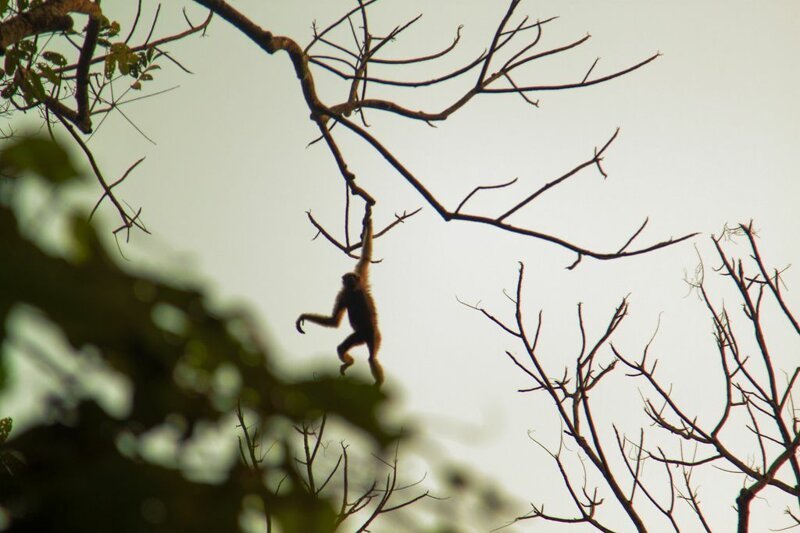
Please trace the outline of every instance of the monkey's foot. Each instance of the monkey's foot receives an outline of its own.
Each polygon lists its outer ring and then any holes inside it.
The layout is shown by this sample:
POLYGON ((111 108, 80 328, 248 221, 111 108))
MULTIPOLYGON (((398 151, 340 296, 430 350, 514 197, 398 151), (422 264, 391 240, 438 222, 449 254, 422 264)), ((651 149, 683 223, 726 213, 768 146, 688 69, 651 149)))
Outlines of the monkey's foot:
POLYGON ((352 360, 348 362, 344 362, 340 367, 340 373, 343 377, 344 376, 347 369, 347 368, 353 364, 353 362, 352 360))

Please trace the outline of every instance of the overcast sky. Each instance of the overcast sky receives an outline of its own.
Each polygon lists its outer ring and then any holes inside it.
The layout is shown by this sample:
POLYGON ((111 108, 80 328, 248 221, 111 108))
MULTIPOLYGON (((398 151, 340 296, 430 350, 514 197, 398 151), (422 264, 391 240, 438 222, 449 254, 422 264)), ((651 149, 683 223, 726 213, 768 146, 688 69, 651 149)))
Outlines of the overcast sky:
MULTIPOLYGON (((578 81, 597 56, 598 76, 635 63, 658 51, 664 55, 641 70, 606 84, 572 92, 542 93, 537 109, 513 95, 481 96, 438 128, 370 113, 371 131, 451 209, 476 186, 520 178, 513 188, 484 193, 469 209, 492 215, 586 159, 620 127, 621 133, 605 158, 606 180, 591 168, 515 216, 514 222, 603 251, 617 249, 648 215, 651 221, 640 244, 699 230, 695 240, 646 256, 603 262, 586 259, 573 272, 565 269, 576 257, 544 242, 460 222, 445 223, 399 175, 354 137, 335 131, 358 182, 379 200, 373 215, 379 227, 392 221, 395 213, 422 207, 423 211, 375 243, 375 255, 384 260, 373 268, 372 284, 383 333, 381 357, 398 413, 417 422, 430 446, 486 473, 522 501, 547 502, 555 511, 561 492, 541 485, 540 472, 553 472, 547 456, 527 438, 529 430, 551 447, 558 443, 558 427, 544 398, 515 391, 531 385, 503 353, 522 349, 479 314, 457 303, 456 298, 480 305, 509 320, 514 308, 502 292, 514 290, 519 260, 527 266, 524 295, 530 328, 540 308, 544 313, 542 347, 556 374, 579 350, 575 304, 583 302, 590 337, 598 335, 619 300, 630 293, 631 314, 617 334, 617 345, 632 351, 642 348, 661 319, 655 350, 679 394, 705 407, 722 393, 707 385, 706 373, 716 371, 710 320, 683 280, 703 256, 710 266, 716 265, 708 237, 728 224, 755 219, 763 252, 773 266, 785 266, 800 257, 797 159, 800 119, 797 21, 800 7, 796 2, 540 2, 524 2, 517 12, 534 18, 561 17, 546 26, 542 47, 559 46, 589 33, 593 37, 576 51, 531 65, 516 81, 536 84, 578 81)), ((124 249, 135 265, 156 264, 209 283, 220 304, 245 306, 257 314, 280 358, 289 369, 336 369, 335 347, 348 332, 311 327, 304 337, 295 332, 294 321, 301 312, 327 312, 352 261, 314 234, 305 211, 341 235, 344 205, 342 179, 323 145, 305 146, 317 136, 286 54, 268 56, 220 20, 214 20, 205 39, 188 39, 170 49, 195 74, 187 77, 164 65, 151 90, 181 86, 170 93, 126 107, 125 112, 156 144, 149 144, 120 115, 110 115, 91 143, 108 174, 119 174, 140 156, 148 156, 119 192, 131 205, 142 206, 152 237, 137 236, 124 249)), ((463 23, 462 41, 450 59, 422 68, 397 71, 402 79, 417 79, 452 68, 485 49, 506 6, 501 2, 382 1, 376 6, 370 28, 378 34, 422 12, 421 22, 386 49, 386 57, 401 57, 442 49, 463 23)), ((235 5, 267 29, 307 43, 312 21, 330 22, 351 3, 322 1, 275 2, 243 1, 235 5)), ((593 398, 612 420, 635 435, 641 421, 636 383, 621 375, 593 398)), ((432 112, 453 101, 465 82, 430 90, 375 92, 432 112)), ((730 529, 735 483, 707 498, 720 530, 730 529)), ((325 74, 317 75, 326 102, 340 103, 346 90, 325 74)), ((180 27, 180 13, 164 5, 163 31, 180 27)), ((793 269, 786 274, 792 303, 800 280, 793 269)), ((354 371, 368 377, 366 354, 358 351, 354 371)), ((786 526, 774 509, 768 527, 786 526)), ((191 5, 189 14, 199 22, 203 12, 191 5)))

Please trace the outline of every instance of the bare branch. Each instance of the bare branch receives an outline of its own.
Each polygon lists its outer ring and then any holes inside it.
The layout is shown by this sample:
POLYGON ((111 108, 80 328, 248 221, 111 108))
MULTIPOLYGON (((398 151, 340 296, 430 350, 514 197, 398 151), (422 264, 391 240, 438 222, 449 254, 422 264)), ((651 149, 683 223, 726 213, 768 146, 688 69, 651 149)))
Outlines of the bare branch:
POLYGON ((475 194, 481 190, 485 190, 498 189, 510 186, 516 182, 519 178, 515 178, 510 181, 500 184, 479 186, 472 190, 459 204, 453 213, 458 213, 468 200, 475 194))
POLYGON ((529 203, 548 190, 558 185, 576 174, 581 170, 598 162, 603 157, 601 156, 616 138, 619 132, 619 127, 611 137, 599 151, 595 150, 595 154, 593 158, 580 164, 560 177, 546 184, 529 196, 501 215, 495 220, 501 222, 508 217, 529 203))

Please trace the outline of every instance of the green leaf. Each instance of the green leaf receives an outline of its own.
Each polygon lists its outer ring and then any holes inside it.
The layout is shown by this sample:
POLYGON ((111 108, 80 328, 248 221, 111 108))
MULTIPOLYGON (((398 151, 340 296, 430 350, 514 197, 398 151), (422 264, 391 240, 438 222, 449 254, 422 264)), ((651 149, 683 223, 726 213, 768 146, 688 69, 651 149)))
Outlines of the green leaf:
POLYGON ((0 0, 0 15, 4 15, 9 5, 9 0, 0 0))
POLYGON ((61 75, 47 65, 40 62, 38 65, 41 75, 49 81, 49 82, 57 87, 61 85, 61 75))
POLYGON ((30 84, 24 83, 20 85, 22 96, 25 101, 27 105, 31 106, 37 103, 36 99, 31 89, 30 84))
POLYGON ((115 72, 116 64, 114 57, 112 55, 108 55, 105 60, 105 65, 104 74, 107 79, 111 79, 115 72))
POLYGON ((4 66, 5 70, 9 76, 13 76, 15 72, 19 62, 19 56, 15 48, 12 47, 6 51, 4 66))
POLYGON ((109 26, 108 33, 109 37, 113 37, 119 34, 120 30, 120 24, 116 21, 112 21, 109 26))
POLYGON ((44 100, 47 94, 41 79, 41 76, 34 72, 28 71, 29 75, 28 77, 33 93, 38 100, 44 100))
POLYGON ((109 48, 109 54, 106 60, 106 78, 110 78, 118 67, 120 74, 137 77, 139 73, 139 55, 132 51, 128 45, 123 42, 113 43, 109 48))
POLYGON ((38 49, 37 45, 35 41, 30 39, 28 40, 22 40, 17 43, 17 47, 20 52, 21 56, 24 60, 29 60, 37 53, 38 49))
POLYGON ((28 104, 37 104, 46 98, 46 92, 42 83, 40 75, 31 71, 27 71, 21 86, 24 98, 28 104))
POLYGON ((14 173, 31 172, 53 183, 61 183, 71 180, 79 175, 68 154, 63 148, 51 140, 43 138, 29 137, 18 141, 3 151, 0 157, 0 170, 14 173))
POLYGON ((11 98, 16 92, 17 88, 17 84, 9 84, 1 91, 0 92, 0 97, 7 99, 11 98))
POLYGON ((67 62, 66 58, 62 55, 58 53, 50 51, 44 51, 41 55, 43 59, 60 67, 66 66, 67 62))
POLYGON ((12 418, 8 417, 0 419, 0 444, 4 444, 7 439, 12 429, 13 423, 12 418))

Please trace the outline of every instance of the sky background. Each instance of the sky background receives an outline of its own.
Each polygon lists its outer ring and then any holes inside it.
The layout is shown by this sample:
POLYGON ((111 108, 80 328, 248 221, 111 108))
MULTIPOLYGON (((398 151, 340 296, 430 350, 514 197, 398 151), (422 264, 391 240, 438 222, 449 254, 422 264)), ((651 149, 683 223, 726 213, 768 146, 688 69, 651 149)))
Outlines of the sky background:
MULTIPOLYGON (((714 388, 715 350, 710 319, 683 279, 704 259, 708 276, 716 264, 709 237, 728 224, 756 220, 762 252, 772 266, 786 266, 800 257, 797 154, 800 120, 797 20, 800 4, 788 1, 738 2, 522 2, 516 16, 561 17, 546 26, 541 47, 559 46, 590 33, 593 37, 578 50, 533 64, 515 76, 518 83, 578 82, 596 57, 601 58, 594 71, 598 76, 634 64, 659 51, 664 55, 643 69, 603 85, 569 92, 541 93, 537 109, 513 95, 481 95, 437 128, 373 112, 368 115, 371 131, 451 210, 476 186, 520 178, 513 187, 485 193, 469 205, 469 212, 495 214, 588 158, 620 127, 621 133, 604 160, 607 180, 590 168, 514 216, 513 222, 602 251, 617 249, 648 215, 651 223, 637 242, 644 244, 697 231, 696 239, 646 256, 602 262, 586 258, 573 272, 565 269, 576 257, 548 243, 460 222, 444 223, 410 186, 362 142, 340 129, 334 130, 357 181, 379 200, 373 217, 382 228, 398 213, 424 207, 422 212, 376 242, 372 284, 384 340, 380 356, 398 417, 410 419, 421 433, 421 450, 470 465, 493 479, 521 502, 544 502, 555 512, 565 496, 541 480, 554 472, 546 455, 529 438, 528 431, 551 447, 557 445, 559 428, 544 397, 515 392, 531 385, 503 352, 522 353, 513 339, 455 299, 480 304, 500 318, 513 319, 513 307, 502 291, 514 291, 519 260, 526 265, 523 297, 530 329, 540 308, 544 314, 542 350, 555 375, 580 349, 575 306, 582 301, 590 338, 596 338, 622 297, 630 295, 630 314, 616 335, 616 345, 631 353, 641 349, 661 322, 653 349, 666 381, 675 383, 675 396, 695 404, 701 415, 713 416, 722 389, 714 388)), ((335 347, 348 332, 309 327, 304 337, 295 332, 294 321, 301 312, 328 312, 351 260, 316 235, 305 214, 306 210, 341 237, 344 201, 342 179, 323 145, 306 146, 317 135, 286 54, 266 55, 221 20, 214 20, 205 38, 190 38, 169 49, 194 75, 186 76, 166 64, 149 90, 178 89, 122 108, 155 145, 138 134, 119 113, 110 115, 90 142, 107 175, 119 175, 140 156, 148 157, 118 191, 131 205, 141 206, 152 236, 137 235, 122 249, 134 267, 169 271, 210 285, 219 305, 245 307, 257 316, 284 367, 291 371, 336 370, 335 347)), ((385 57, 401 57, 437 51, 450 43, 458 26, 463 25, 460 47, 444 61, 395 71, 398 78, 412 80, 451 70, 486 49, 506 5, 502 2, 382 1, 375 6, 371 27, 378 34, 423 12, 422 19, 387 49, 385 57)), ((282 2, 240 1, 235 6, 265 28, 306 44, 315 18, 322 26, 338 17, 351 3, 314 1, 282 2)), ((620 374, 595 393, 596 408, 633 435, 642 423, 637 383, 620 374)), ((409 107, 435 111, 454 101, 475 76, 430 90, 377 90, 373 95, 394 98, 409 107)), ((736 481, 723 486, 709 478, 707 500, 719 530, 729 529, 736 481)), ((339 103, 347 89, 322 72, 317 79, 324 102, 339 103)), ((158 29, 165 33, 182 28, 178 8, 164 5, 158 29)), ((798 345, 775 329, 776 349, 796 355, 798 345)), ((368 378, 365 352, 356 352, 355 372, 368 378)), ((797 304, 795 270, 788 270, 789 301, 797 304)), ((708 280, 721 299, 733 297, 716 278, 708 280)), ((187 14, 199 23, 204 12, 191 4, 187 14)), ((768 527, 786 525, 774 508, 768 527)))

